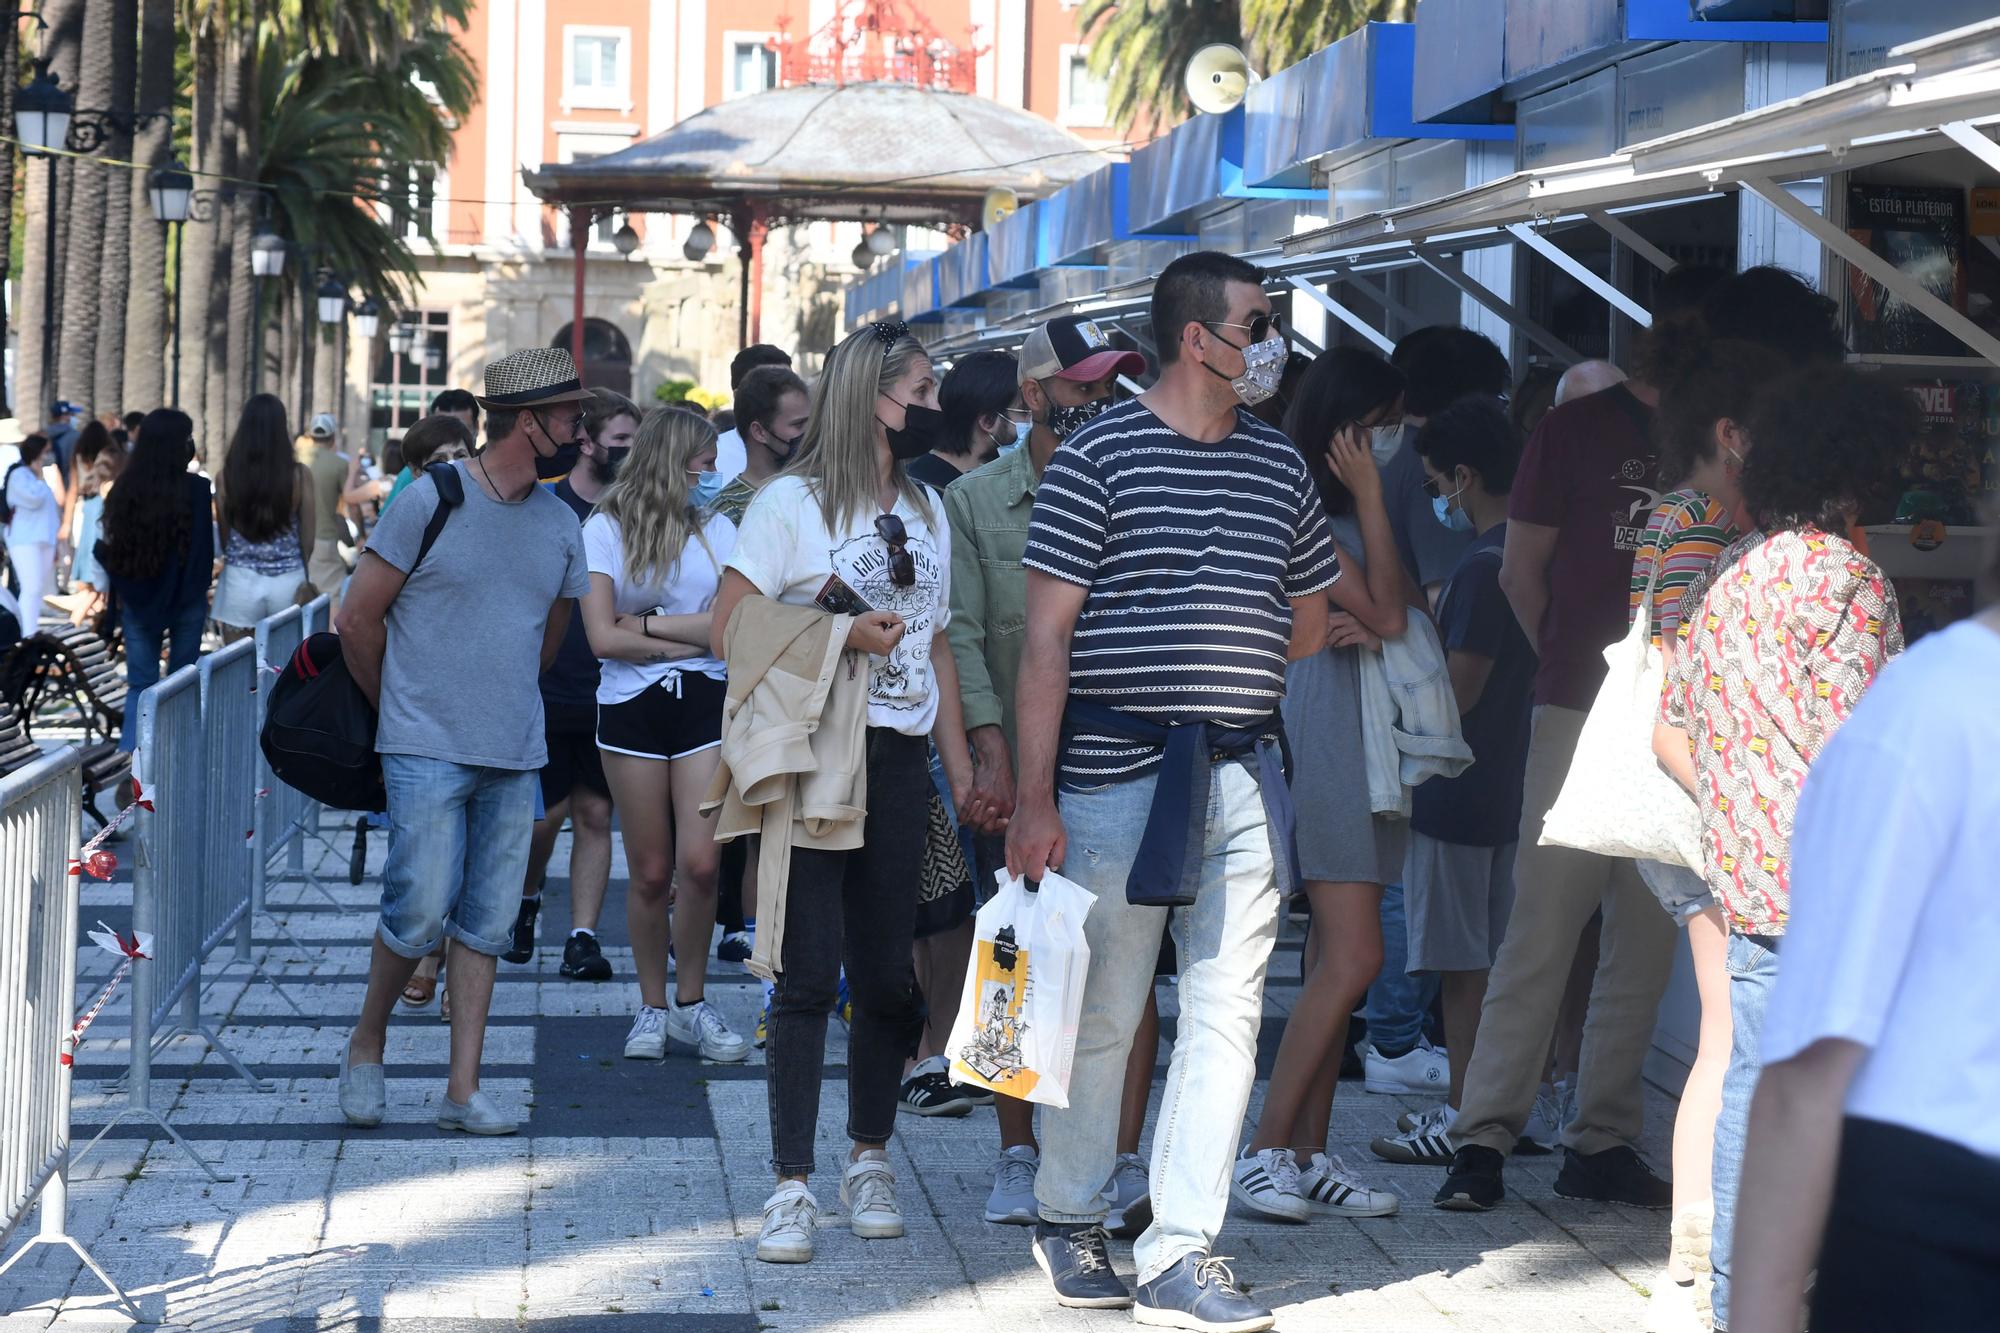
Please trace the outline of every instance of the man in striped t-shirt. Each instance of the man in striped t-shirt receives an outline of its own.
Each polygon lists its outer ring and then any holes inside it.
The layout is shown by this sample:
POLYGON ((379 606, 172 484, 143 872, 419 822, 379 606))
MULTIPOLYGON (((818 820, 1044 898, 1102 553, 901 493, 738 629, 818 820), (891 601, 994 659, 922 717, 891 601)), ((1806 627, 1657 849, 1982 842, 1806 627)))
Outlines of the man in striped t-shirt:
POLYGON ((1272 1316, 1242 1295, 1210 1253, 1225 1207, 1236 1134, 1252 1087, 1265 967, 1278 929, 1280 866, 1289 864, 1289 804, 1277 742, 1286 663, 1317 651, 1326 638, 1327 589, 1340 574, 1327 519, 1302 457, 1286 436, 1239 409, 1271 395, 1285 364, 1285 340, 1254 266, 1206 251, 1177 259, 1156 280, 1151 309, 1163 360, 1160 382, 1136 400, 1106 410, 1054 453, 1042 477, 1023 560, 1027 573, 1026 639, 1017 691, 1019 792, 1008 840, 1009 870, 1034 878, 1054 866, 1098 896, 1084 924, 1091 959, 1066 1110, 1045 1109, 1035 1252, 1064 1306, 1123 1307, 1133 1298, 1106 1261, 1101 1188, 1113 1164, 1123 1072, 1171 908, 1181 960, 1179 1028, 1156 1134, 1150 1182, 1154 1221, 1135 1246, 1143 1322, 1182 1328, 1266 1329, 1272 1316))

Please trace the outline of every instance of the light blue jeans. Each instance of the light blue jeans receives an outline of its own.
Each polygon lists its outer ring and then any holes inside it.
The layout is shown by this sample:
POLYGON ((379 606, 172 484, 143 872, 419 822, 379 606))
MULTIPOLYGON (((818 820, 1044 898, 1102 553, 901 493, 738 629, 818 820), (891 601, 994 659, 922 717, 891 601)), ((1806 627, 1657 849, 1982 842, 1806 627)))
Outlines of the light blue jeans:
POLYGON ((1383 889, 1380 912, 1384 965, 1367 992, 1363 1013, 1367 1026, 1367 1040, 1378 1048, 1401 1052, 1415 1046, 1423 1034, 1423 1022, 1438 992, 1440 981, 1438 973, 1409 974, 1406 970, 1408 955, 1405 892, 1403 885, 1386 885, 1383 889))
POLYGON ((1237 1140, 1253 1083, 1266 967, 1277 934, 1279 905, 1275 859, 1257 779, 1242 763, 1227 763, 1213 768, 1196 902, 1180 909, 1131 906, 1124 888, 1150 811, 1155 781, 1149 777, 1060 796, 1069 846, 1061 872, 1097 896, 1084 924, 1091 955, 1066 1109, 1043 1108, 1041 1163, 1035 1188, 1042 1218, 1054 1223, 1101 1222, 1109 1211, 1102 1188, 1112 1172, 1127 1055, 1154 977, 1163 928, 1170 924, 1180 952, 1178 1031, 1153 1140, 1150 1182, 1154 1221, 1134 1247, 1139 1279, 1148 1281, 1191 1252, 1209 1253, 1223 1222, 1237 1140))
POLYGON ((405 958, 421 958, 433 951, 444 934, 480 953, 497 956, 508 948, 527 867, 538 782, 538 771, 474 767, 423 757, 385 753, 382 757, 389 818, 389 849, 383 873, 380 936, 389 949, 405 958))
POLYGON ((1712 1173, 1714 1210, 1711 1250, 1713 1269, 1712 1305, 1716 1330, 1727 1330, 1732 1243, 1750 1106, 1761 1069, 1761 1031, 1768 1002, 1778 974, 1779 955, 1756 939, 1731 932, 1727 940, 1725 966, 1729 975, 1733 1044, 1716 1125, 1712 1173))

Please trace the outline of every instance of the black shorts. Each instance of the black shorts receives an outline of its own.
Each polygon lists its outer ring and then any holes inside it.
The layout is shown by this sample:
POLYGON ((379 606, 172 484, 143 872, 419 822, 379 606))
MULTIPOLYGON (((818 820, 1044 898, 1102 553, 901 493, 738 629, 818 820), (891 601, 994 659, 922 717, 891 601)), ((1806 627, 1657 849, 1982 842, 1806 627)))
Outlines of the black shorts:
POLYGON ((608 798, 609 791, 595 737, 596 705, 551 705, 545 702, 545 733, 548 761, 539 774, 544 807, 552 807, 567 799, 579 785, 608 798))
POLYGON ((726 683, 693 671, 670 676, 623 703, 598 706, 596 739, 599 749, 616 753, 663 760, 682 758, 719 744, 726 683))

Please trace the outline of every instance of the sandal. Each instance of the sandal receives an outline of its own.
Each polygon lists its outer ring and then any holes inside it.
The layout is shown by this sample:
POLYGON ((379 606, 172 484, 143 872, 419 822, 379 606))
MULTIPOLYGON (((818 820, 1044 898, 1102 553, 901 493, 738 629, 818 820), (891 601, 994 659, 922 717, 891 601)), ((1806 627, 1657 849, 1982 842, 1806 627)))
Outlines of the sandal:
POLYGON ((451 1008, 448 990, 448 986, 442 986, 439 992, 439 1001, 440 1019, 448 1024, 451 1020, 451 1008))
POLYGON ((420 1009, 429 1005, 438 988, 438 979, 435 975, 427 976, 414 975, 401 993, 402 1004, 413 1009, 420 1009))

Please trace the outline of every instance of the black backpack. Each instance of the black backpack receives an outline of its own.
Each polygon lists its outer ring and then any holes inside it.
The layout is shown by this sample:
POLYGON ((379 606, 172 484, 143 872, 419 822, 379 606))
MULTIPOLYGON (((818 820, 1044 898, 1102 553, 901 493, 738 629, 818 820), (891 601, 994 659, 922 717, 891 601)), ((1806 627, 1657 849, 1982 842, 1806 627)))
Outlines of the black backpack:
POLYGON ((0 525, 11 525, 14 520, 14 514, 8 492, 11 479, 15 472, 29 466, 24 462, 16 461, 5 469, 4 478, 0 478, 0 525))
MULTIPOLYGON (((381 760, 375 750, 377 712, 348 671, 337 633, 322 632, 305 639, 274 683, 259 743, 275 777, 321 804, 337 809, 380 812, 387 808, 381 760)), ((439 502, 426 527, 411 571, 413 575, 440 535, 453 510, 465 501, 461 475, 447 463, 425 469, 436 485, 439 502)))

